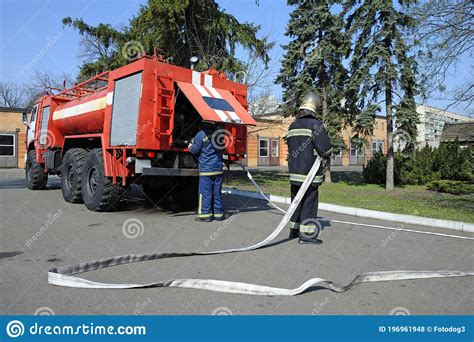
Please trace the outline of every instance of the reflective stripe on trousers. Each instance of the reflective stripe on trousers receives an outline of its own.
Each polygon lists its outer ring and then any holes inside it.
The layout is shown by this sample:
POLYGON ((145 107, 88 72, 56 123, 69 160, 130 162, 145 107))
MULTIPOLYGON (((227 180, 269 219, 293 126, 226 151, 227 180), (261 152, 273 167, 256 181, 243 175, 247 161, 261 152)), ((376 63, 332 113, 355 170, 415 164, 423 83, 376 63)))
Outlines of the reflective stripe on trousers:
POLYGON ((199 197, 198 218, 209 218, 213 217, 219 218, 223 217, 224 212, 223 207, 221 190, 222 192, 222 182, 223 176, 221 172, 220 174, 209 176, 200 176, 199 181, 199 197))

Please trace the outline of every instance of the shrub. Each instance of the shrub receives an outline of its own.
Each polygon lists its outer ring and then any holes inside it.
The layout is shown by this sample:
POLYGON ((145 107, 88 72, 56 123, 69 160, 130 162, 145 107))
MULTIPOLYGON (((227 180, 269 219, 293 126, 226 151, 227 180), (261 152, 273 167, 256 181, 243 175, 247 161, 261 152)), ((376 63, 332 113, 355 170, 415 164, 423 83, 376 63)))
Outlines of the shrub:
MULTIPOLYGON (((396 185, 405 184, 415 184, 422 185, 432 181, 441 179, 472 182, 474 181, 472 156, 474 152, 474 148, 461 148, 459 142, 441 143, 439 148, 435 149, 427 146, 409 153, 403 153, 399 152, 395 154, 395 169, 394 180, 396 185)), ((366 182, 371 183, 381 184, 385 183, 386 175, 386 157, 378 150, 364 168, 363 175, 366 182)))
MULTIPOLYGON (((375 152, 373 156, 369 161, 363 169, 363 174, 364 180, 368 183, 385 184, 386 180, 386 168, 387 158, 380 149, 379 151, 375 152)), ((394 183, 397 185, 401 184, 401 166, 403 163, 404 155, 396 153, 394 160, 395 164, 394 169, 394 183)))
POLYGON ((473 147, 462 148, 457 140, 454 142, 447 142, 441 143, 439 147, 435 152, 433 164, 433 169, 440 172, 442 179, 454 180, 473 181, 472 168, 473 168, 472 161, 473 147))
POLYGON ((474 184, 469 183, 467 182, 447 180, 436 180, 427 184, 427 189, 431 190, 444 193, 448 193, 457 195, 474 193, 474 184))

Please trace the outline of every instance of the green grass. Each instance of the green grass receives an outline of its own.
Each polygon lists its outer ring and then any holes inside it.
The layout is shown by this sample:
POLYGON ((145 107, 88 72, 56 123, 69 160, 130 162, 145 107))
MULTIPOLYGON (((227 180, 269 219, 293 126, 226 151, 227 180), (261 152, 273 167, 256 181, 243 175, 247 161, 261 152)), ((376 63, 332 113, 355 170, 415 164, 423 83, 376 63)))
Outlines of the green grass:
MULTIPOLYGON (((354 172, 332 172, 333 183, 320 186, 320 202, 331 203, 341 205, 395 213, 412 215, 459 221, 474 223, 474 194, 466 195, 454 195, 436 192, 427 190, 425 186, 411 186, 397 187, 393 192, 386 192, 383 186, 374 184, 366 184, 362 182, 360 173, 354 172)), ((262 188, 264 192, 282 196, 289 197, 289 183, 287 174, 273 171, 258 171, 252 173, 256 181, 262 188)), ((256 190, 243 172, 239 172, 231 175, 223 185, 244 190, 256 190)))

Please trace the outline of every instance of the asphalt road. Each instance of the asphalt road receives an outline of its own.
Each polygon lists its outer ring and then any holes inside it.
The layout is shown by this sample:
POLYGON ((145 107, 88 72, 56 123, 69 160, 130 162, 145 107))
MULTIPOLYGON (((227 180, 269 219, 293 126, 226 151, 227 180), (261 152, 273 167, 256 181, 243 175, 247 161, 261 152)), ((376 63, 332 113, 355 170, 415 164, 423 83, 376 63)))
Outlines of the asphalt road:
MULTIPOLYGON (((56 287, 47 284, 47 270, 53 267, 123 254, 183 251, 206 251, 246 246, 262 240, 273 230, 282 216, 264 202, 228 196, 224 197, 226 210, 234 215, 224 222, 200 223, 194 221, 194 212, 173 213, 147 207, 136 189, 129 193, 122 212, 98 213, 89 211, 81 204, 68 204, 63 200, 57 177, 51 177, 46 191, 31 191, 25 188, 23 170, 0 170, 0 212, 1 216, 0 259, 0 309, 3 314, 148 314, 300 314, 304 315, 321 314, 472 314, 474 306, 473 293, 474 277, 443 279, 432 279, 361 284, 342 294, 320 289, 294 297, 247 296, 188 289, 159 288, 128 290, 91 290, 56 287)), ((324 243, 318 246, 299 245, 296 240, 288 241, 283 233, 272 247, 244 253, 159 260, 119 266, 80 275, 92 280, 108 282, 148 282, 177 278, 201 278, 231 280, 293 289, 311 277, 320 277, 346 284, 357 274, 364 272, 390 270, 473 270, 473 241, 393 231, 331 222, 327 219, 401 227, 396 223, 357 218, 325 212, 321 212, 325 227, 321 235, 324 243)), ((418 226, 406 226, 405 228, 470 236, 474 235, 418 226)))

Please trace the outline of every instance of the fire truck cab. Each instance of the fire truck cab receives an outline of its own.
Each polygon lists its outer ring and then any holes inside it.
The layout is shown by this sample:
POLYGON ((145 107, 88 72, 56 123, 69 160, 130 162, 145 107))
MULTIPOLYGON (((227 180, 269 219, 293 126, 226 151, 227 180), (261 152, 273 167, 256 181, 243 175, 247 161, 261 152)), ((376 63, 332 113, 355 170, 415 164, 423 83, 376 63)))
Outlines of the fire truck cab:
POLYGON ((201 72, 169 64, 156 56, 146 56, 115 70, 102 73, 69 89, 51 91, 40 98, 33 108, 27 135, 26 176, 27 188, 34 190, 45 189, 49 175, 60 175, 62 193, 65 200, 74 203, 84 203, 88 209, 95 211, 107 211, 115 208, 125 188, 133 184, 141 185, 146 198, 154 203, 164 207, 181 207, 192 208, 197 206, 198 173, 196 160, 190 153, 187 147, 203 121, 216 123, 219 127, 219 138, 224 150, 224 158, 227 165, 243 159, 246 153, 247 126, 256 124, 247 111, 247 98, 245 85, 227 79, 224 73, 212 69, 201 72))

